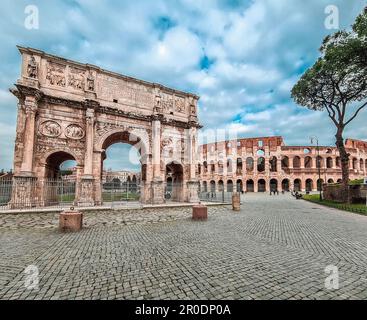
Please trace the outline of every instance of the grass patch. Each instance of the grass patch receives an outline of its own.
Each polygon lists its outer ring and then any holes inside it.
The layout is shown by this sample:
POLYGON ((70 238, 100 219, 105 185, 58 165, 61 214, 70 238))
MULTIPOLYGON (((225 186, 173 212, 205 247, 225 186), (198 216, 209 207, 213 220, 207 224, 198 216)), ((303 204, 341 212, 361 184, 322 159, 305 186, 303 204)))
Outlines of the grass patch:
POLYGON ((138 201, 140 198, 140 194, 131 192, 103 192, 102 195, 103 200, 106 201, 138 201))
POLYGON ((351 180, 349 183, 349 185, 362 185, 364 181, 364 179, 354 179, 356 180, 351 180))
MULTIPOLYGON (((102 196, 103 201, 139 201, 140 197, 140 194, 131 192, 104 192, 103 191, 102 196)), ((61 202, 73 202, 75 199, 75 194, 64 194, 58 196, 58 201, 61 202)))
POLYGON ((342 210, 356 213, 360 214, 367 215, 367 208, 365 204, 353 204, 339 203, 334 201, 326 200, 320 201, 319 199, 319 195, 317 194, 314 194, 310 195, 303 195, 303 199, 311 202, 326 206, 331 207, 342 210))
POLYGON ((75 194, 63 194, 58 196, 58 200, 61 202, 73 202, 75 199, 75 194))

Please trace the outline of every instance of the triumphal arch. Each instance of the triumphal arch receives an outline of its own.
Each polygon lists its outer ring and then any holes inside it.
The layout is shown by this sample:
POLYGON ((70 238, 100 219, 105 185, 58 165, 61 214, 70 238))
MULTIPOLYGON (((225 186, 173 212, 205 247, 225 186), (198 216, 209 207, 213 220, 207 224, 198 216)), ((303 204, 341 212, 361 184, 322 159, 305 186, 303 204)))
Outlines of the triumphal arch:
POLYGON ((174 182, 174 190, 175 200, 185 202, 196 202, 198 198, 198 183, 195 170, 195 163, 197 156, 197 131, 200 127, 197 116, 197 104, 199 97, 195 95, 108 71, 90 64, 83 64, 56 56, 31 48, 18 47, 22 57, 21 75, 11 92, 19 99, 14 160, 14 175, 11 204, 23 206, 47 205, 48 197, 45 184, 37 182, 55 178, 62 162, 73 159, 77 162, 75 201, 75 205, 102 205, 101 179, 106 149, 111 145, 118 142, 130 143, 139 150, 142 171, 140 200, 144 203, 158 204, 165 202, 164 189, 168 179, 174 182))

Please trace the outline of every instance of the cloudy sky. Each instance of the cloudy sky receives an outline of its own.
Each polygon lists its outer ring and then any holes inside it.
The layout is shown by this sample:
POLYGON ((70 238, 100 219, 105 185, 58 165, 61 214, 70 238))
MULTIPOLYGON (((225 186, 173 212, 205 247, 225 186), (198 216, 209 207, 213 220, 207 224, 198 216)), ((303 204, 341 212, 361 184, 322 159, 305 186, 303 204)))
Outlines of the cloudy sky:
MULTIPOLYGON (((196 93, 201 97, 199 104, 199 118, 206 129, 223 128, 235 130, 242 137, 282 135, 286 143, 292 145, 308 144, 310 134, 319 136, 321 144, 334 145, 334 128, 325 113, 309 111, 294 104, 290 97, 290 89, 300 76, 318 57, 318 49, 324 36, 335 31, 325 28, 325 7, 331 4, 338 7, 340 16, 340 28, 349 28, 358 14, 367 3, 363 0, 196 0, 166 1, 160 0, 110 1, 94 0, 36 1, 7 0, 2 2, 0 25, 0 168, 12 168, 16 114, 16 99, 8 91, 19 75, 20 58, 16 45, 29 46, 82 62, 95 64, 110 70, 196 93), (39 10, 39 29, 28 30, 24 24, 26 16, 25 9, 28 4, 35 4, 39 10)), ((363 111, 346 132, 346 136, 367 140, 366 120, 367 111, 363 111)), ((121 160, 128 150, 115 147, 109 151, 110 160, 105 165, 114 169, 135 167, 121 160)))

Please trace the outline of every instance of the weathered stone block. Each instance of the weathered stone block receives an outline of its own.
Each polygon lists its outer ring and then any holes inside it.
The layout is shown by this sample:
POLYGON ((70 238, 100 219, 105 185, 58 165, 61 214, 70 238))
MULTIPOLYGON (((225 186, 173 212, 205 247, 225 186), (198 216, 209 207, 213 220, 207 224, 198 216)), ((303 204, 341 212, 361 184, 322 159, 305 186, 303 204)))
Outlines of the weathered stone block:
POLYGON ((238 192, 232 194, 232 209, 235 211, 240 211, 240 193, 238 192))
POLYGON ((60 213, 59 218, 59 227, 60 231, 66 232, 67 231, 71 231, 73 232, 78 231, 82 229, 83 221, 83 215, 82 213, 78 211, 71 210, 69 211, 65 211, 60 213))
POLYGON ((208 215, 207 212, 207 206, 200 204, 196 205, 194 205, 192 211, 192 219, 195 220, 207 220, 208 215))

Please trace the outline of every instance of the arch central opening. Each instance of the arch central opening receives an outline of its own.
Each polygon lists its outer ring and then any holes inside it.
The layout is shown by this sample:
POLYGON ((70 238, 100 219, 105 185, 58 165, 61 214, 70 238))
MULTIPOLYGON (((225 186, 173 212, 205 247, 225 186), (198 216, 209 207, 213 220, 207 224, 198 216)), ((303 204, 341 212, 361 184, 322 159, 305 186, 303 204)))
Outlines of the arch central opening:
POLYGON ((109 136, 104 142, 102 148, 101 178, 102 186, 102 198, 103 202, 110 202, 141 201, 141 181, 145 180, 145 175, 143 173, 145 165, 143 163, 142 158, 142 154, 144 151, 140 143, 140 139, 128 132, 118 132, 109 136))

